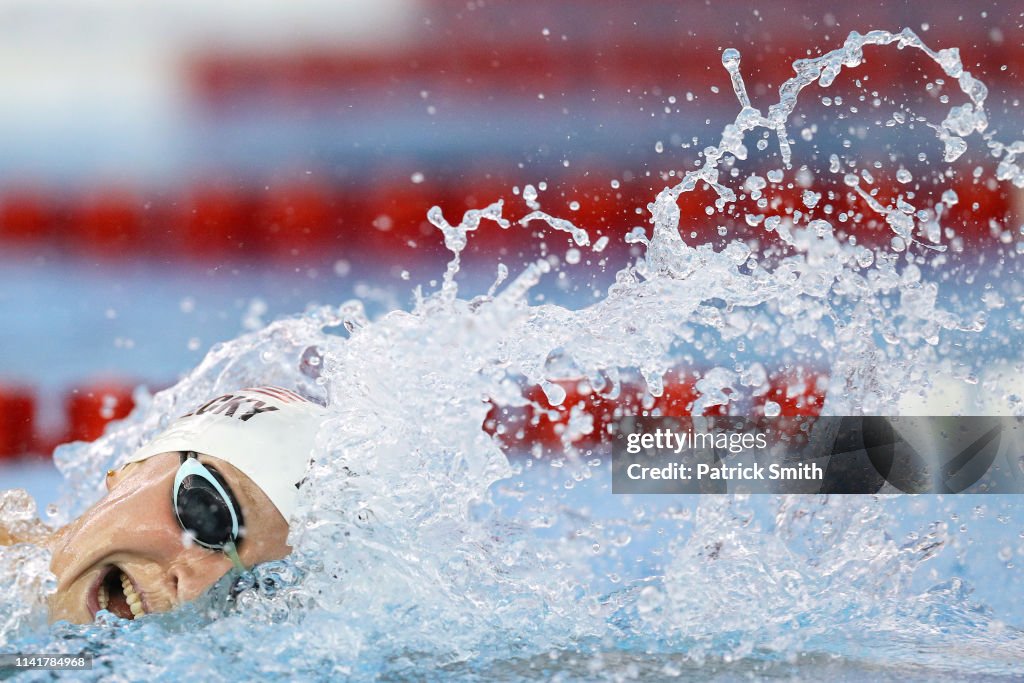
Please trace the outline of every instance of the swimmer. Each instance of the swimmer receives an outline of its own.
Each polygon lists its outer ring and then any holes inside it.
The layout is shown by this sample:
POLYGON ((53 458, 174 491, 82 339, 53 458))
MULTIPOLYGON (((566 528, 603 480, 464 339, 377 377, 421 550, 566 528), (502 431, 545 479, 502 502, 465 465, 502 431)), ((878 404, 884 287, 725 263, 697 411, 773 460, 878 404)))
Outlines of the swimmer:
POLYGON ((129 458, 124 468, 106 473, 106 495, 79 518, 42 540, 52 551, 51 571, 57 578, 57 589, 49 600, 50 620, 89 623, 102 608, 125 619, 170 610, 199 596, 233 567, 242 569, 289 555, 288 521, 297 504, 298 493, 324 412, 320 407, 290 391, 274 387, 258 387, 217 397, 182 417, 129 458))

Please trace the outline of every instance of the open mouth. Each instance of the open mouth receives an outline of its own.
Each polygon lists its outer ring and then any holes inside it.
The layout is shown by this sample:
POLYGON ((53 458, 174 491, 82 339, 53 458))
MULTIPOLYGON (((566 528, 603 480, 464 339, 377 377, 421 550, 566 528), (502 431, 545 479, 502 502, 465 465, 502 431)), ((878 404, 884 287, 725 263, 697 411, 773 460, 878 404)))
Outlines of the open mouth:
POLYGON ((128 575, 114 564, 107 569, 97 588, 96 601, 99 609, 104 609, 119 617, 126 619, 133 619, 146 613, 140 593, 128 575))

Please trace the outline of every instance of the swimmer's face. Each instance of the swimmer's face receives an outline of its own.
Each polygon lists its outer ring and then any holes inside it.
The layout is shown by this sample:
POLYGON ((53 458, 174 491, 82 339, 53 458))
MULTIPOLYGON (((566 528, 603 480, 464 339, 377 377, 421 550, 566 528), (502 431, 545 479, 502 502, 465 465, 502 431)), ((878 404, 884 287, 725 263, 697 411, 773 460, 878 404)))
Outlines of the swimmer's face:
MULTIPOLYGON (((138 613, 163 612, 196 598, 232 568, 232 562, 224 553, 189 542, 174 514, 172 495, 174 477, 180 463, 179 453, 168 452, 128 466, 107 478, 108 494, 73 523, 58 532, 51 544, 53 555, 51 570, 59 580, 57 590, 50 600, 50 620, 65 620, 75 623, 90 623, 99 609, 101 593, 107 595, 109 612, 131 619, 138 613)), ((246 566, 285 557, 291 550, 286 542, 289 527, 280 513, 262 491, 237 469, 217 458, 200 455, 200 462, 221 474, 239 504, 246 531, 238 544, 238 553, 246 566)))

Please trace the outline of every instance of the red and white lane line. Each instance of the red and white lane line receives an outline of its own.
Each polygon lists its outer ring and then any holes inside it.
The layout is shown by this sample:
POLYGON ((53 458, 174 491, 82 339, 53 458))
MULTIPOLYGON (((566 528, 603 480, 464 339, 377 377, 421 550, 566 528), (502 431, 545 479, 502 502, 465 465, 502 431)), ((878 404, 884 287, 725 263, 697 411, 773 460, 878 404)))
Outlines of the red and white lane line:
MULTIPOLYGON (((610 422, 620 416, 644 414, 690 416, 698 393, 695 384, 700 375, 692 373, 670 373, 661 397, 646 396, 641 384, 623 384, 614 398, 592 390, 586 382, 558 382, 567 395, 558 406, 550 404, 541 390, 535 387, 526 392, 527 406, 516 408, 493 407, 484 425, 486 430, 512 449, 528 449, 538 445, 548 450, 571 443, 576 446, 600 443, 605 439, 610 422), (569 433, 571 420, 578 424, 582 418, 587 427, 581 430, 574 426, 569 433)), ((68 391, 63 398, 63 425, 47 431, 36 422, 40 397, 31 386, 0 383, 0 461, 28 457, 48 457, 57 445, 71 441, 90 441, 102 436, 107 423, 127 416, 134 406, 132 395, 134 384, 126 381, 107 380, 85 384, 68 391)), ((755 397, 750 408, 751 416, 762 416, 769 401, 774 403, 772 413, 788 416, 820 414, 828 377, 813 373, 788 373, 771 378, 767 391, 755 397)), ((722 406, 714 406, 703 414, 725 414, 722 406)))

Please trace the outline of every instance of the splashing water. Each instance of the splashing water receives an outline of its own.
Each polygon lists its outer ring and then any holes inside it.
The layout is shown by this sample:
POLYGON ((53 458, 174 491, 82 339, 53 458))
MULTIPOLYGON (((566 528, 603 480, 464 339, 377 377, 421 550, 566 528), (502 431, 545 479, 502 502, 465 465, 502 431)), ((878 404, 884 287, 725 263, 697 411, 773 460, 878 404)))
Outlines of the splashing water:
MULTIPOLYGON (((794 168, 795 149, 786 129, 802 89, 814 83, 828 88, 843 69, 861 64, 864 46, 916 47, 956 81, 968 99, 933 128, 949 163, 965 153, 969 136, 986 132, 985 86, 962 68, 956 49, 932 50, 909 30, 850 35, 840 50, 798 61, 767 116, 751 105, 734 48, 722 55, 742 110, 701 163, 649 204, 653 233, 635 228, 625 241, 644 248, 597 303, 579 310, 530 303, 530 293, 557 266, 541 258, 510 279, 505 264, 487 294, 462 299, 456 279, 471 231, 542 222, 572 239, 571 250, 606 248, 583 228, 541 211, 535 190, 524 194, 530 213, 513 222, 501 200, 450 223, 436 207, 428 214, 453 255, 438 292, 416 291, 415 305, 370 320, 359 301, 314 309, 219 345, 177 386, 152 396, 139 392, 136 410, 95 443, 64 446, 54 455, 68 485, 62 518, 78 515, 101 491, 103 475, 174 418, 210 396, 258 383, 290 386, 330 407, 291 533, 292 557, 258 567, 238 584, 229 575, 200 600, 171 613, 125 622, 103 612, 92 626, 42 625, 40 595, 53 587, 44 551, 23 544, 0 555, 5 651, 93 652, 97 678, 112 670, 129 679, 203 674, 232 681, 260 676, 514 679, 524 677, 605 678, 789 675, 956 678, 972 675, 1013 676, 1024 656, 1024 604, 1009 599, 1000 614, 973 598, 961 575, 1019 587, 1021 505, 1008 498, 824 497, 612 497, 606 457, 586 395, 656 413, 679 373, 697 373, 696 393, 686 410, 779 413, 780 403, 766 399, 774 367, 798 385, 814 374, 828 414, 895 413, 910 386, 934 389, 933 378, 980 373, 950 362, 955 351, 999 328, 973 305, 945 296, 922 258, 949 259, 941 200, 928 210, 882 203, 862 173, 843 185, 873 213, 894 238, 875 249, 841 232, 826 209, 836 198, 794 172, 803 207, 786 212, 767 197, 794 168), (706 187, 714 191, 714 212, 754 232, 722 244, 688 244, 681 235, 680 204, 706 187), (782 166, 765 175, 733 173, 749 155, 744 140, 761 127, 777 138, 782 166), (544 420, 558 423, 559 443, 527 444, 529 457, 509 457, 510 444, 544 420)), ((985 134, 998 179, 1024 184, 1017 161, 1024 143, 1001 144, 985 134)), ((33 516, 24 499, 8 493, 3 509, 6 523, 33 516)), ((999 409, 1020 414, 1021 405, 1010 398, 999 409)))

